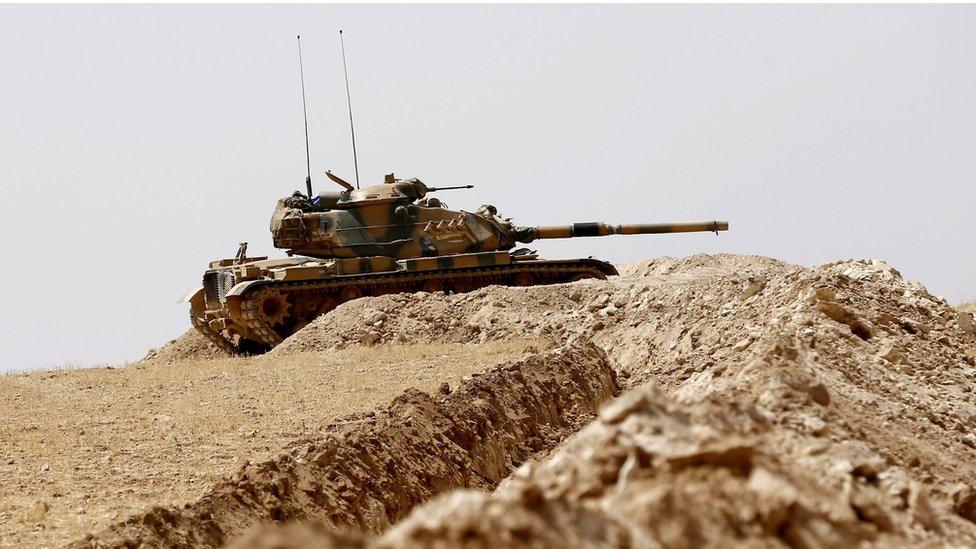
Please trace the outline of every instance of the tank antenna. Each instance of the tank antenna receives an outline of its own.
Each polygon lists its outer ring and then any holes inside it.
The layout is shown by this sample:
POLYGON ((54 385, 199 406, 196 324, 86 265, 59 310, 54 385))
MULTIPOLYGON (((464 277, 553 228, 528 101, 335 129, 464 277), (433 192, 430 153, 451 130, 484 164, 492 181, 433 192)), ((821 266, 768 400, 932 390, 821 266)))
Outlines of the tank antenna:
POLYGON ((352 109, 348 75, 346 64, 346 58, 344 48, 344 43, 341 28, 339 32, 341 50, 342 54, 343 66, 347 96, 347 101, 349 114, 352 148, 354 159, 354 166, 356 182, 356 188, 359 189, 360 185, 360 181, 358 169, 358 165, 352 109))
POLYGON ((312 193, 310 171, 310 163, 309 140, 308 131, 307 110, 305 89, 300 35, 297 35, 300 67, 300 74, 302 91, 303 107, 305 130, 306 153, 307 171, 306 181, 307 193, 310 200, 312 197, 312 193))

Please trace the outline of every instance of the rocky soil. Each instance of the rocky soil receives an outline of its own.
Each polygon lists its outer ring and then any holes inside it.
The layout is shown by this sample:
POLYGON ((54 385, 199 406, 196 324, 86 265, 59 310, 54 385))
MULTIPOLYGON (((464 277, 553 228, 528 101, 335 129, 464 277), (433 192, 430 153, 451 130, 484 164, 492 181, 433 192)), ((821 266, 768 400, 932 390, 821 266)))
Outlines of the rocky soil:
POLYGON ((242 469, 184 508, 163 507, 139 514, 79 541, 79 546, 117 545, 214 546, 230 542, 240 547, 356 547, 533 545, 671 547, 727 545, 732 542, 755 546, 976 545, 976 323, 969 309, 954 307, 880 261, 850 260, 809 268, 753 256, 702 256, 663 258, 621 266, 621 277, 556 286, 523 288, 493 287, 462 295, 402 294, 350 301, 291 337, 270 354, 278 361, 308 353, 370 348, 380 351, 392 344, 492 343, 535 338, 549 348, 430 395, 410 390, 360 424, 326 428, 302 449, 242 469))

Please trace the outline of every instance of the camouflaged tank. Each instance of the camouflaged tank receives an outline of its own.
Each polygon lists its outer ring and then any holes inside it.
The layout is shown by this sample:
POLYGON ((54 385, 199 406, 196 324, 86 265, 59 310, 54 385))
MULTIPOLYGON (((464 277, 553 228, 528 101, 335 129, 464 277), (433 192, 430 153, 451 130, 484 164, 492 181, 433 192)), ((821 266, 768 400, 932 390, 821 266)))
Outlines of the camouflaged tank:
POLYGON ((530 250, 515 245, 541 239, 728 230, 727 221, 684 223, 612 225, 597 222, 555 226, 521 227, 498 215, 494 206, 482 205, 475 213, 449 209, 438 199, 426 195, 437 190, 416 179, 397 179, 388 174, 384 183, 357 189, 329 172, 328 177, 343 187, 343 191, 323 192, 311 199, 299 193, 279 200, 270 227, 275 247, 287 250, 288 258, 246 257, 246 244, 242 244, 236 258, 214 261, 204 275, 202 286, 188 293, 184 300, 191 304, 191 320, 195 328, 228 354, 265 352, 316 318, 342 303, 359 297, 404 292, 466 292, 493 284, 520 286, 561 283, 618 274, 613 265, 596 259, 543 260, 530 250))

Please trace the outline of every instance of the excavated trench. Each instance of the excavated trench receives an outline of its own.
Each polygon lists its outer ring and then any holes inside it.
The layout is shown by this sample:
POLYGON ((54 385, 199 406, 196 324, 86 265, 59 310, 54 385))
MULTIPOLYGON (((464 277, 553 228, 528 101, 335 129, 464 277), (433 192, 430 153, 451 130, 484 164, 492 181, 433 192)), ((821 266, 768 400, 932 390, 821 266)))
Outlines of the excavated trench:
POLYGON ((599 405, 619 393, 616 377, 605 353, 587 340, 576 340, 545 352, 499 366, 465 379, 453 391, 446 387, 436 396, 410 389, 387 406, 367 416, 339 422, 321 439, 268 462, 245 466, 232 477, 217 484, 202 498, 181 508, 157 506, 77 542, 72 547, 125 547, 137 545, 176 547, 220 547, 260 523, 313 520, 332 527, 378 533, 404 518, 413 508, 439 494, 457 488, 491 490, 527 459, 547 452, 595 418, 599 405))

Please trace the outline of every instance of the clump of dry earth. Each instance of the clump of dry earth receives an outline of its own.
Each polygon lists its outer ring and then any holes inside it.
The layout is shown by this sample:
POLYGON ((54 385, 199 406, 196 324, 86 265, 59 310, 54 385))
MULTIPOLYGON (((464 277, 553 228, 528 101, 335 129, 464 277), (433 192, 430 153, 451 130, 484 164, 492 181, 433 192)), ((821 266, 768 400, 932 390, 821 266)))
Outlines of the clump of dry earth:
POLYGON ((360 436, 375 441, 379 432, 326 430, 311 442, 312 453, 288 453, 240 472, 186 507, 139 514, 85 540, 82 545, 123 544, 139 540, 166 545, 219 545, 235 539, 241 546, 376 546, 517 545, 671 546, 747 544, 830 545, 976 544, 976 329, 971 311, 953 307, 880 261, 849 260, 808 268, 755 256, 702 256, 663 258, 622 266, 620 278, 529 288, 493 287, 462 295, 402 294, 348 302, 284 342, 269 355, 279 361, 306 353, 379 352, 391 345, 511 342, 533 337, 549 349, 485 373, 507 381, 483 385, 476 376, 431 398, 410 391, 379 413, 389 416, 409 401, 411 422, 382 423, 385 435, 410 442, 410 453, 391 443, 375 449, 389 465, 374 484, 359 476, 336 494, 307 484, 341 478, 351 461, 329 453, 328 444, 355 445, 360 436), (417 492, 413 466, 444 453, 434 440, 448 440, 459 448, 452 470, 429 490, 417 492), (597 383, 607 370, 613 387, 589 391, 564 414, 566 394, 597 383), (502 448, 491 474, 472 464, 494 443, 502 448), (459 417, 440 410, 459 393, 473 402, 459 417), (215 505, 223 493, 240 493, 240 507, 215 505), (327 511, 344 505, 367 512, 368 519, 327 511), (582 426, 600 400, 607 401, 597 420, 582 426), (492 402, 503 403, 507 418, 492 415, 492 402), (534 432, 549 423, 559 427, 549 437, 534 432), (475 425, 451 423, 473 413, 475 425), (539 391, 546 374, 556 386, 539 391), (284 529, 273 526, 286 520, 301 523, 284 529), (508 406, 509 402, 536 403, 529 407, 508 406), (524 440, 540 440, 523 451, 524 440))

